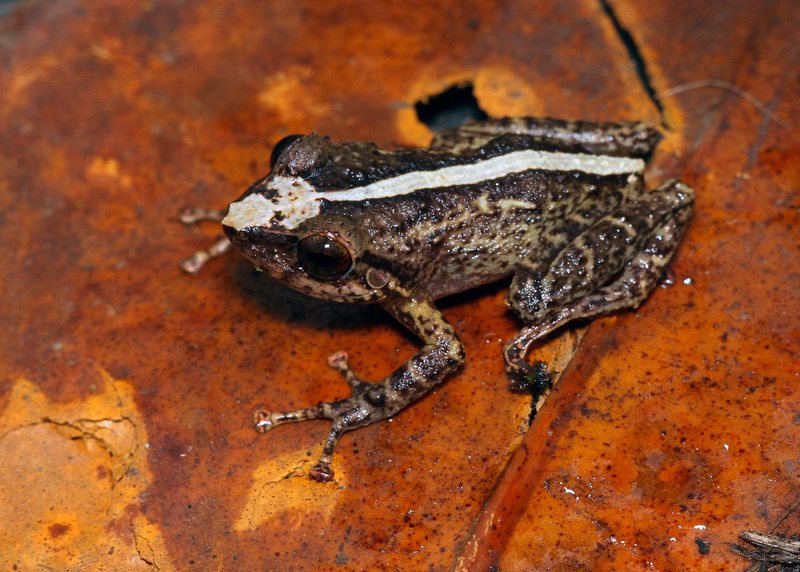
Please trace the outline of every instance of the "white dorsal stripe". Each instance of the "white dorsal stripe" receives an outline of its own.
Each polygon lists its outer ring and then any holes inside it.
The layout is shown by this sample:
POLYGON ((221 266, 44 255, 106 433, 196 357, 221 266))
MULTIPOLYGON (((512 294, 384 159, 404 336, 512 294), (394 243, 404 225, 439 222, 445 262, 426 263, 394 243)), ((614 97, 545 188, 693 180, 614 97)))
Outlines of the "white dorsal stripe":
POLYGON ((237 202, 232 203, 222 224, 240 230, 253 226, 273 227, 273 219, 278 212, 278 228, 292 230, 305 220, 319 214, 321 201, 360 201, 406 195, 422 189, 468 185, 501 178, 511 174, 528 170, 574 171, 603 176, 644 172, 644 161, 638 158, 618 157, 530 150, 522 150, 495 157, 473 164, 449 166, 433 171, 416 171, 347 190, 317 192, 314 187, 302 178, 296 177, 275 176, 268 181, 266 189, 277 191, 278 197, 269 200, 260 193, 254 193, 237 202))

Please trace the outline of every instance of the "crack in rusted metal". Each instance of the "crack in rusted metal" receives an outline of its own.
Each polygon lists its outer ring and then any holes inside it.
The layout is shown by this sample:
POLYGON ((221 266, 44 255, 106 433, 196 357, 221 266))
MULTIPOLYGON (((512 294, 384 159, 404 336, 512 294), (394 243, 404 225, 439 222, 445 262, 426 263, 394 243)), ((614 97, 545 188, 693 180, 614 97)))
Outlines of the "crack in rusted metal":
POLYGON ((614 28, 627 51, 630 58, 633 63, 639 79, 643 87, 649 98, 658 111, 661 125, 665 130, 667 127, 665 119, 664 110, 661 103, 651 82, 650 77, 645 60, 637 44, 632 35, 625 26, 623 26, 608 0, 599 0, 600 6, 609 18, 614 28))

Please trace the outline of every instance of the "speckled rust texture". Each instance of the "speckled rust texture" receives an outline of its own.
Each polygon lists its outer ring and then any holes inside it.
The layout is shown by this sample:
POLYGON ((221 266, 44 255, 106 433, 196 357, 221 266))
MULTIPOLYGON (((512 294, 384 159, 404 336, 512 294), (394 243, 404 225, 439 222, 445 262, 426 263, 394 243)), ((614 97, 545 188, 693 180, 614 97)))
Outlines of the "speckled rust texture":
MULTIPOLYGON (((210 3, 39 1, 21 4, 0 22, 0 422, 0 560, 5 568, 215 570, 499 569, 504 570, 617 569, 726 570, 747 565, 724 546, 745 528, 767 529, 800 494, 798 485, 800 306, 798 139, 794 128, 786 129, 730 91, 704 87, 656 101, 648 94, 705 78, 739 85, 790 124, 798 115, 798 11, 790 0, 713 4, 610 2, 610 13, 598 2, 239 1, 210 3), (249 427, 250 412, 260 403, 284 410, 344 396, 347 384, 324 364, 329 352, 347 349, 360 376, 376 380, 410 357, 418 345, 377 308, 343 306, 310 300, 266 280, 233 255, 213 262, 194 278, 180 273, 178 261, 215 238, 214 226, 184 229, 175 218, 183 205, 222 207, 268 170, 270 146, 286 134, 310 132, 389 145, 426 143, 431 135, 414 116, 415 101, 468 81, 489 115, 543 115, 600 120, 646 120, 661 125, 666 135, 647 173, 650 186, 667 177, 680 176, 697 190, 696 215, 673 265, 676 281, 634 311, 593 323, 555 393, 528 429, 529 398, 508 391, 500 351, 519 325, 503 306, 504 284, 442 302, 443 311, 464 339, 468 363, 437 390, 393 419, 344 436, 335 463, 337 482, 321 485, 306 478, 328 426, 323 422, 282 427, 263 437, 249 427), (618 27, 628 32, 649 79, 643 84, 618 27), (712 543, 702 555, 697 541, 712 543)), ((568 342, 542 350, 569 356, 568 342)), ((783 530, 797 532, 798 520, 789 519, 783 530)))

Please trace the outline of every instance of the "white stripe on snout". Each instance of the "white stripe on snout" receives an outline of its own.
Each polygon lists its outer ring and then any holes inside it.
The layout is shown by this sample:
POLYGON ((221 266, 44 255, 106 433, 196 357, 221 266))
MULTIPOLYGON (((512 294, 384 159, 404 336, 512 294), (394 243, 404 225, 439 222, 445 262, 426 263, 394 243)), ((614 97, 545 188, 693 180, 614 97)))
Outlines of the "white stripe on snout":
POLYGON ((279 194, 276 198, 266 199, 262 193, 254 193, 230 205, 228 214, 221 223, 239 230, 253 226, 272 227, 274 214, 280 212, 276 227, 291 231, 305 220, 320 213, 320 201, 360 201, 406 195, 422 189, 476 184, 526 170, 578 171, 601 176, 644 172, 644 163, 643 159, 597 155, 577 154, 530 150, 513 152, 472 164, 451 166, 432 171, 416 171, 344 191, 318 192, 303 178, 276 176, 268 181, 265 191, 274 190, 279 194))

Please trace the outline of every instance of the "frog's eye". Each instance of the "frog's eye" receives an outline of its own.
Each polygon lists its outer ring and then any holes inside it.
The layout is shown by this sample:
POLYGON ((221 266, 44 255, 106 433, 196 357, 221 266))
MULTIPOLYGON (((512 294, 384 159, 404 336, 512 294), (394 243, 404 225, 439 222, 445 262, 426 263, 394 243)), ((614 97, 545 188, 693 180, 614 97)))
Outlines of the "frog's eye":
POLYGON ((293 142, 302 137, 302 135, 295 135, 297 134, 287 136, 278 141, 272 151, 270 158, 270 169, 274 169, 275 165, 277 162, 280 156, 286 148, 290 146, 293 142))
POLYGON ((331 280, 340 278, 347 274, 353 266, 353 259, 347 247, 342 243, 326 235, 314 234, 306 237, 299 241, 297 247, 297 253, 298 259, 304 270, 314 277, 325 280, 331 280))

